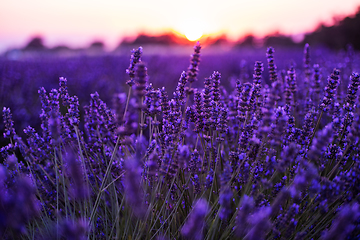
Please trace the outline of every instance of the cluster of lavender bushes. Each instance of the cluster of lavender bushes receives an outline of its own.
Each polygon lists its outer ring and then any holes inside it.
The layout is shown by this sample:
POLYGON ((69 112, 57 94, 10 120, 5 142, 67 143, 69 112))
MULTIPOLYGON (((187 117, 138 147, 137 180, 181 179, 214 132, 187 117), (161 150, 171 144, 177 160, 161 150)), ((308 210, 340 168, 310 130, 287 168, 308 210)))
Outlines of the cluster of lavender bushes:
POLYGON ((278 71, 274 48, 268 48, 266 54, 268 73, 265 78, 263 62, 255 61, 252 80, 242 76, 236 80, 233 89, 227 90, 221 84, 222 74, 217 71, 206 77, 202 88, 197 89, 201 47, 198 42, 194 49, 188 69, 181 73, 175 90, 171 96, 164 88, 157 89, 148 81, 147 66, 142 60, 142 48, 133 49, 128 69, 127 93, 115 94, 111 109, 97 92, 90 95, 90 103, 81 110, 78 97, 69 93, 66 78, 60 78, 59 87, 48 91, 44 87, 39 90, 41 106, 41 131, 29 126, 23 130, 26 137, 20 137, 15 130, 10 109, 3 107, 4 137, 9 143, 0 150, 3 161, 0 168, 0 235, 2 239, 249 239, 356 239, 360 237, 360 209, 359 205, 360 169, 359 145, 360 141, 359 74, 354 72, 351 59, 344 63, 341 70, 336 68, 326 72, 320 64, 311 62, 309 45, 305 46, 301 75, 292 62, 285 70, 278 71), (320 74, 327 74, 327 79, 320 74))
MULTIPOLYGON (((59 77, 64 76, 68 81, 68 92, 76 94, 79 99, 80 109, 90 101, 90 94, 97 91, 104 102, 111 106, 112 96, 117 93, 126 92, 128 87, 125 83, 128 76, 125 71, 129 64, 129 53, 116 55, 109 53, 104 55, 92 56, 52 57, 43 55, 12 60, 0 56, 0 109, 7 107, 13 110, 13 120, 17 129, 23 129, 30 125, 36 129, 40 128, 41 122, 38 116, 41 110, 41 105, 37 92, 40 87, 50 90, 58 86, 59 77)), ((198 75, 198 80, 210 76, 215 69, 222 74, 222 84, 227 90, 236 85, 235 79, 239 78, 243 81, 252 81, 253 65, 255 61, 266 62, 266 48, 254 49, 245 48, 214 52, 211 48, 204 46, 202 50, 201 68, 198 75)), ((144 54, 141 59, 147 64, 149 79, 155 88, 165 87, 167 92, 171 95, 175 88, 181 72, 188 67, 191 48, 183 48, 183 55, 171 48, 166 53, 156 52, 149 46, 144 46, 144 54)), ((347 60, 347 52, 337 52, 316 48, 311 53, 311 58, 321 66, 324 77, 335 67, 342 69, 347 60)), ((295 66, 298 74, 302 74, 302 48, 276 48, 277 65, 279 69, 287 69, 290 62, 295 66)), ((268 70, 263 71, 263 83, 268 85, 268 70)), ((193 87, 203 88, 203 81, 194 82, 193 87)), ((7 142, 0 138, 0 147, 4 146, 7 142)), ((355 55, 355 64, 359 64, 358 55, 355 55)), ((1 121, 0 128, 0 134, 4 133, 1 121)), ((349 73, 341 70, 341 74, 346 74, 346 79, 349 73)), ((23 132, 18 130, 19 136, 24 137, 23 132)))

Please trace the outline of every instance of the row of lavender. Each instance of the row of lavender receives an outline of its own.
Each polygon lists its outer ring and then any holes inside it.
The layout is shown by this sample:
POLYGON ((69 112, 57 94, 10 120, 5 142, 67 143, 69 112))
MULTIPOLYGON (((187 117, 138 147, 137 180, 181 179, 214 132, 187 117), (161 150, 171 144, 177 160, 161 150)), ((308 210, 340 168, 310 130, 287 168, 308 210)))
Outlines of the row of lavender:
POLYGON ((42 108, 40 116, 41 132, 29 126, 24 129, 25 138, 21 139, 15 131, 10 108, 3 108, 4 136, 10 143, 0 150, 4 160, 0 173, 0 212, 1 216, 0 231, 2 238, 77 239, 239 239, 334 239, 357 238, 360 233, 359 183, 360 104, 357 96, 360 83, 359 74, 352 71, 356 63, 350 54, 340 68, 329 70, 327 81, 320 75, 329 69, 321 64, 311 63, 309 45, 305 46, 303 64, 300 71, 290 61, 286 71, 278 71, 274 48, 268 48, 266 54, 268 74, 264 74, 263 62, 255 62, 252 80, 242 74, 230 92, 220 84, 223 75, 216 71, 204 80, 204 88, 197 88, 201 46, 196 44, 188 71, 182 73, 171 98, 164 88, 157 89, 148 83, 147 67, 142 60, 142 48, 134 50, 126 72, 129 76, 127 93, 115 94, 112 109, 95 93, 90 95, 90 104, 84 107, 83 125, 78 97, 69 93, 66 79, 61 77, 59 87, 48 92, 42 87, 39 91, 42 108))
MULTIPOLYGON (((124 70, 129 66, 129 55, 123 56, 106 55, 104 56, 82 56, 67 58, 44 57, 30 58, 14 61, 5 59, 0 57, 0 109, 6 107, 17 110, 13 112, 13 119, 18 129, 22 129, 30 125, 38 129, 41 123, 38 117, 41 107, 37 92, 39 88, 43 87, 48 90, 57 87, 59 77, 66 76, 68 80, 68 86, 69 92, 77 94, 82 108, 90 99, 90 94, 97 91, 103 100, 111 106, 113 95, 120 92, 126 92, 126 83, 127 76, 124 70)), ((265 49, 252 50, 242 49, 219 53, 211 53, 211 49, 204 47, 202 53, 203 57, 199 74, 199 80, 211 75, 214 69, 222 73, 222 85, 227 89, 235 87, 235 81, 228 81, 239 77, 244 81, 251 81, 254 61, 266 62, 265 49)), ((188 66, 188 55, 173 55, 170 48, 167 55, 145 54, 152 50, 145 46, 143 60, 147 65, 149 72, 150 80, 156 88, 165 87, 170 95, 175 88, 179 75, 188 66)), ((347 80, 352 68, 357 69, 359 62, 357 54, 353 66, 349 66, 351 55, 345 52, 336 53, 317 48, 316 51, 312 51, 312 59, 321 66, 324 81, 331 70, 336 67, 341 69, 342 78, 347 80)), ((289 49, 279 48, 276 53, 278 69, 287 69, 290 63, 294 65, 298 75, 303 73, 302 62, 302 49, 293 48, 289 49)), ((264 83, 268 84, 268 71, 265 70, 263 74, 264 83)), ((202 88, 200 81, 192 87, 202 88)), ((2 135, 4 127, 0 123, 0 132, 2 135)), ((0 146, 4 146, 6 142, 0 139, 0 146)), ((346 91, 347 86, 344 81, 342 89, 346 91)), ((19 135, 23 136, 20 130, 19 135)))

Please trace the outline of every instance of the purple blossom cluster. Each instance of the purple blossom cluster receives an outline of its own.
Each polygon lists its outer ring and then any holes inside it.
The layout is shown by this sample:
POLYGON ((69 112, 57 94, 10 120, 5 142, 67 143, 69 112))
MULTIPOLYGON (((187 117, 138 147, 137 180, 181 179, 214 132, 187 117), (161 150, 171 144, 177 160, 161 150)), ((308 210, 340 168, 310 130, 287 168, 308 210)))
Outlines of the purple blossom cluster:
MULTIPOLYGON (((48 91, 44 86, 38 90, 41 106, 39 127, 28 126, 21 132, 14 122, 10 108, 3 107, 3 135, 5 144, 0 150, 2 160, 0 168, 0 234, 3 239, 35 238, 40 239, 260 239, 358 239, 360 235, 360 156, 360 124, 359 73, 342 71, 321 61, 315 56, 310 59, 310 45, 305 46, 302 65, 282 64, 282 58, 276 56, 274 48, 270 47, 266 51, 267 67, 266 71, 261 60, 250 67, 252 74, 246 74, 247 62, 241 61, 241 73, 231 89, 227 84, 226 74, 216 70, 202 79, 204 87, 200 87, 201 44, 196 43, 187 71, 182 71, 176 84, 170 89, 156 87, 157 82, 149 83, 150 64, 144 62, 142 47, 132 51, 130 66, 124 71, 129 76, 127 93, 116 93, 110 106, 97 91, 90 95, 88 105, 81 107, 78 96, 72 95, 66 78, 59 77, 59 86, 48 91), (329 76, 326 83, 321 75, 329 76)), ((350 66, 359 64, 353 59, 350 66)))

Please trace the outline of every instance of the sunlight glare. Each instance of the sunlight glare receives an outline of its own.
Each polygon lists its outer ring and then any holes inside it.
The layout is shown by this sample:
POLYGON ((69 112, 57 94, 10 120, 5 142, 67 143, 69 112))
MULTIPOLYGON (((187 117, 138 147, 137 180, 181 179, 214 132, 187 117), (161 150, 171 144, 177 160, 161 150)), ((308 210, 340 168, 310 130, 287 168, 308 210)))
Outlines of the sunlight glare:
POLYGON ((200 29, 190 29, 189 27, 189 29, 184 32, 184 33, 186 37, 189 41, 195 41, 202 37, 203 34, 200 29))
POLYGON ((176 30, 182 34, 190 41, 195 41, 199 39, 205 34, 206 28, 206 19, 200 11, 194 12, 190 11, 186 18, 183 18, 179 19, 179 21, 177 25, 176 30))

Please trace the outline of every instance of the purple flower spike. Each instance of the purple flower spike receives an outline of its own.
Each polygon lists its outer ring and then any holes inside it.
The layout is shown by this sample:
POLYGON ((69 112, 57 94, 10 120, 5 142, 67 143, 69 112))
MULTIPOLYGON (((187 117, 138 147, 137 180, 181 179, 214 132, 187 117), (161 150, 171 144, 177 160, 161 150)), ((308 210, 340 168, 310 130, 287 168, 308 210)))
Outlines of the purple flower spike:
POLYGON ((79 199, 83 199, 88 197, 89 195, 89 190, 84 178, 84 172, 81 165, 79 160, 78 160, 76 155, 70 150, 69 150, 65 159, 66 165, 67 165, 68 175, 72 180, 73 182, 73 186, 72 191, 74 198, 79 199))
POLYGON ((237 217, 237 221, 236 219, 237 224, 236 229, 236 235, 239 237, 244 237, 248 228, 248 218, 253 211, 255 204, 253 198, 246 195, 244 195, 241 201, 238 212, 237 217))
POLYGON ((200 61, 200 54, 201 46, 199 42, 197 42, 197 43, 194 47, 194 52, 191 56, 191 60, 190 65, 187 72, 188 78, 188 82, 191 83, 197 81, 197 77, 199 69, 198 70, 198 66, 200 61))
POLYGON ((296 73, 294 67, 295 66, 291 66, 289 70, 287 71, 288 77, 287 82, 288 80, 289 90, 294 94, 298 91, 297 87, 296 78, 296 73))
POLYGON ((128 68, 127 67, 126 72, 129 76, 130 78, 131 79, 126 82, 130 87, 134 85, 134 80, 133 80, 135 76, 135 68, 136 64, 140 62, 143 51, 142 47, 141 46, 137 49, 133 49, 132 52, 132 54, 130 60, 130 64, 128 68))
POLYGON ((304 47, 304 57, 303 61, 304 71, 307 78, 306 81, 310 80, 309 79, 310 73, 311 75, 310 66, 310 47, 308 43, 306 43, 304 47))
POLYGON ((332 102, 334 98, 336 91, 337 88, 340 82, 340 72, 338 69, 334 69, 332 73, 328 78, 328 83, 326 87, 325 86, 325 91, 323 99, 321 105, 320 103, 320 108, 324 110, 325 111, 327 111, 329 106, 332 102))
POLYGON ((269 207, 263 207, 265 208, 261 208, 250 217, 249 219, 252 226, 250 230, 246 236, 245 237, 246 240, 260 240, 265 239, 267 231, 270 229, 271 225, 269 218, 269 217, 271 213, 271 208, 269 207))
POLYGON ((4 138, 12 138, 14 137, 16 133, 15 134, 14 124, 12 119, 12 115, 10 109, 5 107, 3 109, 3 120, 5 127, 4 132, 3 134, 4 138))
POLYGON ((196 91, 194 95, 194 99, 196 112, 196 125, 194 132, 198 133, 202 131, 204 126, 204 112, 203 114, 204 107, 203 96, 202 92, 198 91, 196 91))
POLYGON ((332 140, 333 133, 332 124, 328 124, 322 131, 321 130, 318 134, 314 139, 310 148, 307 155, 310 160, 315 162, 315 163, 319 164, 319 160, 322 154, 327 146, 332 140))
POLYGON ((186 94, 185 90, 185 86, 187 82, 187 75, 185 71, 183 71, 179 79, 178 84, 176 88, 176 93, 178 97, 179 102, 182 104, 184 104, 185 94, 186 94))
MULTIPOLYGON (((88 224, 85 220, 81 219, 76 221, 66 220, 62 221, 58 226, 58 231, 65 239, 74 240, 83 240, 87 239, 86 232, 87 234, 88 228, 88 224)), ((56 236, 50 236, 55 239, 56 239, 56 236)))
POLYGON ((282 206, 290 196, 290 193, 288 189, 285 188, 284 187, 276 197, 273 202, 271 206, 271 216, 276 216, 281 208, 282 206))
POLYGON ((199 240, 203 239, 203 230, 205 223, 205 218, 208 213, 209 209, 208 203, 203 199, 199 199, 195 204, 193 209, 184 225, 181 230, 181 233, 184 238, 189 239, 195 240, 199 240))
POLYGON ((142 218, 145 216, 146 210, 144 202, 144 193, 141 187, 141 178, 140 171, 141 171, 138 159, 135 158, 127 160, 125 165, 126 169, 124 181, 125 191, 125 196, 127 201, 130 205, 131 206, 134 213, 138 218, 142 218))
POLYGON ((212 92, 213 96, 213 100, 216 102, 220 101, 220 82, 221 74, 217 71, 215 71, 212 75, 211 77, 213 81, 212 92))
POLYGON ((325 232, 321 238, 321 240, 337 240, 346 239, 347 236, 354 230, 355 226, 353 223, 360 217, 359 205, 356 203, 352 205, 347 205, 343 207, 337 215, 336 219, 333 222, 329 230, 325 232))
POLYGON ((360 84, 360 80, 359 73, 354 72, 350 77, 350 80, 351 82, 348 87, 346 101, 344 109, 349 112, 353 111, 353 110, 355 106, 355 100, 357 96, 357 92, 360 84))
POLYGON ((321 75, 320 68, 319 64, 314 64, 313 69, 314 69, 313 78, 314 85, 313 86, 315 93, 318 94, 321 92, 321 75))
POLYGON ((277 67, 274 62, 274 57, 273 55, 275 51, 273 47, 269 47, 267 50, 267 55, 266 53, 268 64, 268 66, 270 78, 270 82, 272 83, 277 81, 278 80, 277 71, 277 67))
POLYGON ((220 219, 226 220, 230 215, 232 212, 231 205, 233 194, 229 186, 225 186, 221 192, 220 191, 219 199, 219 203, 221 207, 220 214, 220 219))
POLYGON ((59 80, 59 88, 60 96, 62 100, 63 105, 67 107, 68 107, 70 103, 69 100, 70 97, 69 97, 67 85, 67 79, 63 77, 60 77, 59 80))
POLYGON ((147 69, 144 63, 143 62, 139 62, 136 66, 135 79, 136 84, 135 89, 135 94, 139 99, 145 96, 145 91, 148 79, 147 73, 147 69))
POLYGON ((58 145, 56 144, 60 143, 60 124, 61 124, 58 112, 54 111, 51 111, 50 117, 49 120, 49 126, 50 134, 52 139, 51 140, 53 145, 58 145))

